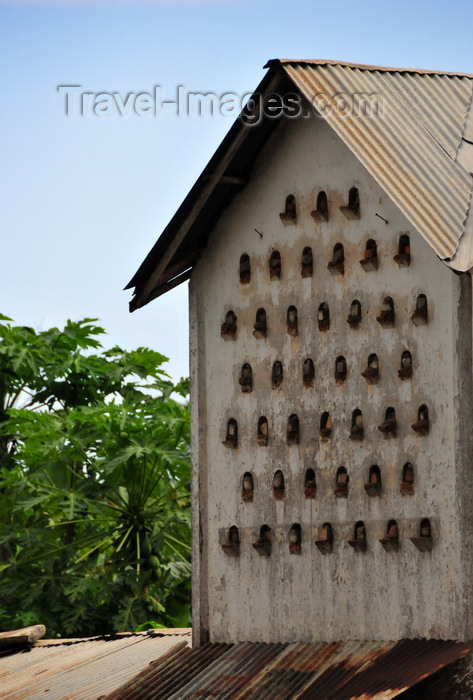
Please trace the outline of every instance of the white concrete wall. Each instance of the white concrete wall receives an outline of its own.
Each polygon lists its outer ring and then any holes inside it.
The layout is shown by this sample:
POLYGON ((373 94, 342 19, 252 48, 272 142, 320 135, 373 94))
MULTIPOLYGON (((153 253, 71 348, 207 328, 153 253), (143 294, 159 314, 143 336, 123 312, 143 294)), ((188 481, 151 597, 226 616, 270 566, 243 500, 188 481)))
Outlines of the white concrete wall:
POLYGON ((206 251, 192 273, 191 294, 194 527, 194 623, 197 641, 292 640, 390 639, 418 636, 460 638, 470 634, 465 607, 469 595, 469 554, 458 546, 467 505, 461 506, 463 483, 455 468, 456 411, 460 411, 462 376, 455 364, 460 330, 455 314, 460 300, 460 280, 442 263, 323 120, 310 119, 280 125, 255 166, 248 186, 236 196, 211 235, 206 251), (408 538, 417 534, 421 518, 431 518, 435 537, 432 552, 420 553, 408 538), (349 222, 339 210, 352 186, 360 190, 361 220, 349 222), (323 556, 314 545, 319 525, 328 520, 334 529, 333 553, 323 556), (379 542, 391 517, 397 520, 400 532, 400 551, 387 553, 379 542), (367 238, 374 238, 378 243, 379 270, 365 273, 360 264, 367 238), (376 320, 384 295, 393 297, 396 314, 395 329, 383 329, 376 320), (252 546, 263 522, 271 527, 273 540, 271 557, 260 557, 252 546), (316 224, 310 214, 320 188, 328 192, 330 222, 316 224), (240 528, 240 557, 228 558, 220 544, 231 524, 240 528), (411 266, 401 269, 393 260, 402 231, 411 235, 411 266), (398 437, 386 440, 378 429, 388 405, 397 409, 398 437), (367 529, 367 552, 358 554, 347 544, 357 520, 363 520, 367 529), (410 320, 418 293, 428 295, 429 325, 417 327, 410 320), (372 463, 381 467, 382 495, 371 499, 363 489, 372 463), (345 245, 345 275, 337 276, 326 270, 335 242, 345 245), (428 404, 431 422, 430 435, 420 437, 410 428, 422 403, 428 404), (361 444, 348 439, 351 415, 355 407, 363 411, 365 436, 361 444), (284 227, 279 216, 288 193, 297 196, 297 225, 284 227), (409 460, 415 467, 415 495, 400 495, 402 465, 409 460), (371 387, 361 376, 370 353, 379 355, 380 381, 371 387), (292 412, 300 417, 301 437, 299 446, 286 445, 286 422, 292 412), (238 332, 234 342, 220 338, 220 326, 231 308, 237 315, 238 332), (334 497, 336 469, 343 464, 350 476, 348 499, 334 497), (229 417, 238 420, 240 446, 234 451, 222 446, 229 417), (256 340, 251 333, 258 307, 267 309, 268 338, 256 340), (401 381, 397 374, 403 349, 412 351, 414 371, 412 380, 401 381), (302 554, 289 554, 288 531, 294 521, 302 525, 302 554), (300 260, 303 247, 312 246, 315 272, 311 278, 301 279, 300 260), (271 491, 274 470, 282 468, 286 481, 285 500, 276 502, 271 491), (238 381, 243 362, 253 366, 254 392, 242 394, 238 381), (302 388, 302 361, 308 356, 315 360, 315 388, 302 388), (268 258, 274 248, 282 255, 282 280, 269 281, 268 258), (299 334, 294 340, 286 333, 286 310, 292 303, 298 308, 299 334), (254 474, 255 492, 252 503, 241 501, 241 479, 246 470, 254 474), (319 422, 322 411, 329 411, 334 421, 331 441, 319 441, 319 422), (363 320, 359 329, 351 329, 346 321, 352 299, 362 303, 363 320), (317 308, 325 300, 330 307, 331 330, 320 334, 317 325, 317 308), (317 481, 316 499, 305 499, 303 491, 304 472, 314 467, 317 481), (344 354, 349 369, 346 383, 337 386, 333 377, 336 356, 344 354), (256 426, 261 414, 269 419, 269 446, 256 446, 256 426), (241 253, 251 256, 251 284, 240 285, 238 271, 241 253), (271 388, 271 366, 276 359, 284 365, 284 383, 278 391, 271 388))

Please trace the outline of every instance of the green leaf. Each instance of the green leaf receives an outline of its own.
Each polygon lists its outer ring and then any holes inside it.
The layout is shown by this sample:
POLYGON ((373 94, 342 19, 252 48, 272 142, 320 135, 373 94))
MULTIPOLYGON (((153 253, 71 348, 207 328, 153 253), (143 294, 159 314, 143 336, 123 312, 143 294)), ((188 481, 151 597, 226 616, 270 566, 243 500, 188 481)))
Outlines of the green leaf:
POLYGON ((103 351, 99 338, 105 331, 92 318, 36 333, 33 329, 16 325, 0 314, 0 508, 0 570, 2 574, 2 596, 0 602, 0 624, 8 629, 40 621, 48 626, 48 635, 86 636, 136 629, 138 625, 188 623, 190 587, 190 496, 188 379, 174 385, 162 367, 166 357, 146 347, 127 352, 117 347, 103 351))

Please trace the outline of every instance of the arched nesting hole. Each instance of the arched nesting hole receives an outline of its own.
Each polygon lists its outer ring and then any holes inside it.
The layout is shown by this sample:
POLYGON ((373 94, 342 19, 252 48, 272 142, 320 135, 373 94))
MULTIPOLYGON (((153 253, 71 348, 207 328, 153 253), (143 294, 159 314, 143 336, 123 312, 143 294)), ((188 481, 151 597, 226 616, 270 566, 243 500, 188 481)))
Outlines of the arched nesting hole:
MULTIPOLYGON (((317 199, 317 205, 316 203, 317 210, 323 214, 327 214, 328 212, 328 208, 327 197, 326 192, 321 190, 318 194, 317 199)), ((328 216, 324 217, 328 220, 328 216)))
POLYGON ((327 331, 330 327, 330 315, 328 303, 324 302, 319 305, 318 312, 318 327, 319 331, 327 331))
POLYGON ((360 203, 359 192, 356 187, 352 187, 349 191, 348 196, 348 201, 347 205, 340 206, 340 210, 348 220, 360 219, 360 203))
POLYGON ((399 240, 398 248, 398 252, 401 254, 406 254, 406 253, 410 254, 410 239, 409 235, 405 234, 401 234, 399 240))
POLYGON ((258 554, 265 556, 269 556, 271 552, 271 529, 268 525, 264 524, 260 527, 259 536, 257 541, 253 543, 253 547, 257 550, 258 554))
POLYGON ((372 465, 369 470, 368 477, 368 481, 364 487, 366 492, 368 496, 373 497, 379 496, 381 493, 381 474, 378 465, 372 465))
POLYGON ((332 418, 328 412, 323 412, 321 416, 320 423, 320 429, 319 433, 322 440, 326 440, 330 438, 332 434, 332 418))
POLYGON ((424 325, 428 324, 428 311, 427 298, 425 294, 419 294, 416 300, 416 304, 414 312, 411 318, 413 323, 417 326, 424 325))
POLYGON ((288 334, 294 337, 298 335, 298 319, 297 308, 292 305, 288 307, 286 319, 286 329, 288 334))
POLYGON ((238 426, 237 422, 234 418, 230 418, 227 423, 226 435, 225 439, 222 444, 226 447, 234 449, 238 448, 238 426))
POLYGON ((241 387, 241 391, 244 393, 248 393, 252 392, 253 386, 253 382, 252 369, 250 363, 245 363, 242 367, 240 375, 239 383, 241 387))
POLYGON ((311 214, 315 221, 320 222, 328 221, 329 217, 328 205, 327 196, 325 191, 320 191, 317 196, 316 205, 316 209, 311 212, 311 214))
POLYGON ((348 544, 354 548, 356 552, 357 551, 366 552, 366 529, 363 521, 357 521, 354 526, 353 535, 352 539, 348 540, 348 544))
POLYGON ((404 350, 401 356, 400 368, 398 371, 398 375, 401 380, 408 379, 412 377, 413 368, 412 367, 412 355, 408 350, 404 350))
POLYGON ((426 310, 427 308, 427 299, 425 294, 419 294, 417 298, 416 306, 416 310, 421 311, 426 310))
POLYGON ((300 428, 298 416, 295 414, 291 414, 288 420, 287 429, 287 444, 292 445, 299 444, 300 436, 300 428))
POLYGON ((261 446, 268 446, 268 422, 265 416, 261 416, 258 420, 257 433, 257 444, 261 446))
POLYGON ((236 336, 237 326, 237 318, 234 312, 231 310, 226 313, 225 320, 221 327, 221 336, 226 340, 234 340, 236 336))
POLYGON ((340 274, 344 274, 344 260, 345 262, 344 248, 343 243, 337 242, 334 247, 332 260, 330 260, 327 266, 330 272, 340 274))
POLYGON ((315 541, 315 544, 319 550, 322 554, 326 554, 332 552, 333 540, 333 532, 331 524, 325 521, 319 531, 319 539, 315 541))
POLYGON ((260 539, 267 539, 267 537, 269 534, 271 530, 271 528, 267 525, 265 524, 261 526, 260 531, 260 539))
POLYGON ((398 253, 394 257, 395 262, 397 263, 399 267, 406 267, 410 265, 411 254, 410 243, 410 239, 409 235, 405 234, 401 234, 399 238, 398 249, 398 253))
POLYGON ((363 417, 362 413, 360 409, 356 408, 352 413, 350 432, 349 436, 352 440, 359 441, 363 439, 364 434, 363 421, 363 417))
POLYGON ((239 531, 237 527, 235 526, 231 526, 228 532, 228 541, 231 542, 239 542, 239 531))
POLYGON ((289 541, 289 549, 290 553, 295 554, 301 554, 302 531, 299 523, 294 523, 291 527, 289 531, 288 537, 289 541))
POLYGON ((351 328, 358 328, 360 324, 362 319, 361 312, 361 304, 359 300, 353 300, 351 303, 347 320, 351 328))
POLYGON ((272 386, 273 389, 279 388, 282 384, 283 380, 283 367, 281 361, 277 361, 273 364, 271 376, 272 386))
POLYGON ((413 465, 409 462, 406 462, 403 467, 402 474, 402 479, 400 487, 400 491, 402 495, 408 494, 409 495, 414 493, 414 482, 415 478, 413 465))
POLYGON ((377 245, 375 239, 368 239, 365 249, 363 258, 359 261, 361 265, 365 271, 372 271, 378 269, 378 258, 377 245))
POLYGON ((334 492, 336 497, 341 498, 341 497, 346 498, 348 493, 349 476, 345 467, 342 466, 337 469, 336 476, 336 487, 334 492))
POLYGON ((310 468, 306 470, 304 480, 304 494, 306 498, 315 498, 316 492, 316 478, 314 469, 310 468))
POLYGON ((281 270, 282 266, 281 261, 281 256, 279 251, 273 251, 269 259, 269 272, 271 280, 279 280, 281 277, 281 270))
POLYGON ((249 502, 253 501, 254 485, 253 475, 249 472, 245 472, 243 476, 242 483, 242 500, 249 502))
POLYGON ((365 527, 363 521, 358 521, 355 525, 354 530, 354 534, 357 540, 365 539, 366 538, 366 534, 365 527))
POLYGON ((302 367, 303 386, 307 388, 311 388, 314 386, 315 372, 314 362, 310 357, 304 360, 302 367))
POLYGON ((361 374, 368 384, 374 384, 378 382, 379 376, 379 365, 378 356, 373 353, 369 355, 366 368, 361 374))
POLYGON ((430 520, 427 518, 422 519, 422 520, 420 524, 420 531, 419 533, 421 537, 431 538, 432 534, 432 530, 430 520))
POLYGON ((430 520, 427 517, 421 520, 419 528, 419 535, 410 538, 412 542, 416 547, 419 551, 423 552, 427 551, 431 551, 432 547, 432 528, 430 520))
POLYGON ((348 206, 353 209, 358 208, 359 206, 359 192, 357 188, 356 187, 352 187, 349 191, 348 202, 348 206))
POLYGON ((280 500, 284 498, 285 488, 285 482, 283 473, 281 470, 277 470, 273 477, 273 494, 275 499, 280 500))
POLYGON ((382 327, 386 328, 394 326, 395 313, 393 299, 390 297, 385 297, 383 300, 380 314, 378 315, 376 319, 382 327))
POLYGON ((280 212, 280 218, 282 222, 286 225, 291 224, 295 224, 297 216, 296 204, 296 200, 294 194, 289 194, 286 198, 285 203, 285 207, 284 212, 280 212))
POLYGON ((372 465, 369 470, 369 483, 372 484, 380 484, 381 482, 381 475, 379 467, 376 465, 372 465))
POLYGON ((226 539, 221 546, 226 555, 234 557, 239 556, 240 541, 238 528, 236 526, 232 526, 228 530, 226 539))
POLYGON ((342 356, 338 356, 335 361, 335 380, 338 385, 345 382, 347 375, 347 366, 345 358, 342 356))
POLYGON ((342 261, 343 263, 344 259, 344 245, 339 242, 335 244, 333 251, 333 256, 338 262, 342 261))
POLYGON ((387 437, 394 437, 396 434, 397 428, 396 413, 394 407, 388 407, 386 410, 384 420, 381 425, 378 426, 378 430, 379 430, 387 437))
POLYGON ((239 269, 240 282, 243 284, 248 284, 251 280, 251 268, 250 259, 248 254, 242 254, 240 258, 239 269))
POLYGON ((301 276, 304 278, 313 276, 313 255, 311 247, 305 247, 302 252, 301 261, 301 276))
POLYGON ((386 533, 385 537, 381 538, 380 541, 386 551, 397 551, 399 546, 399 533, 398 526, 396 520, 389 520, 387 524, 386 533))
POLYGON ((427 406, 424 404, 419 407, 417 417, 417 421, 411 426, 414 431, 419 435, 426 435, 429 431, 430 424, 429 419, 429 414, 427 406))
POLYGON ((266 313, 264 308, 259 308, 256 313, 253 333, 254 337, 258 339, 266 337, 267 333, 267 320, 266 313))
POLYGON ((295 197, 293 194, 289 194, 286 198, 285 207, 285 213, 293 217, 294 218, 296 214, 296 202, 295 197))

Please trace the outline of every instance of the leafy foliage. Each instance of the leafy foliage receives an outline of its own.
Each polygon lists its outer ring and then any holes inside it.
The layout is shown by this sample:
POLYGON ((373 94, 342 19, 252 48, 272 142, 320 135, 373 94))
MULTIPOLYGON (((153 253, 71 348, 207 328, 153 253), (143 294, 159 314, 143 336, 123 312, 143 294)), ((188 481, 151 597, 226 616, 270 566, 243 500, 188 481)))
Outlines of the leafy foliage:
POLYGON ((190 563, 189 443, 188 380, 174 385, 161 367, 167 358, 144 347, 128 353, 117 347, 103 352, 98 337, 105 332, 90 318, 41 332, 9 323, 10 319, 0 315, 0 577, 1 581, 0 628, 9 629, 39 622, 47 625, 49 635, 93 635, 133 629, 140 625, 186 626, 189 622, 190 563))

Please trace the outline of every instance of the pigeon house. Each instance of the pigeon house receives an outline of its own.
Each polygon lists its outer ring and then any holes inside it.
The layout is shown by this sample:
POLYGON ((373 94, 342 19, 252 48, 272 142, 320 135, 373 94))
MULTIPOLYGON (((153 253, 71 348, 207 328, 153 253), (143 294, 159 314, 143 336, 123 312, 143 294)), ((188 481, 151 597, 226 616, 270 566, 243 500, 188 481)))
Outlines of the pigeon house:
POLYGON ((473 639, 472 332, 473 207, 473 76, 319 61, 273 60, 254 94, 128 286, 133 288, 132 312, 189 279, 193 535, 193 643, 250 641, 259 642, 431 639, 473 639))

